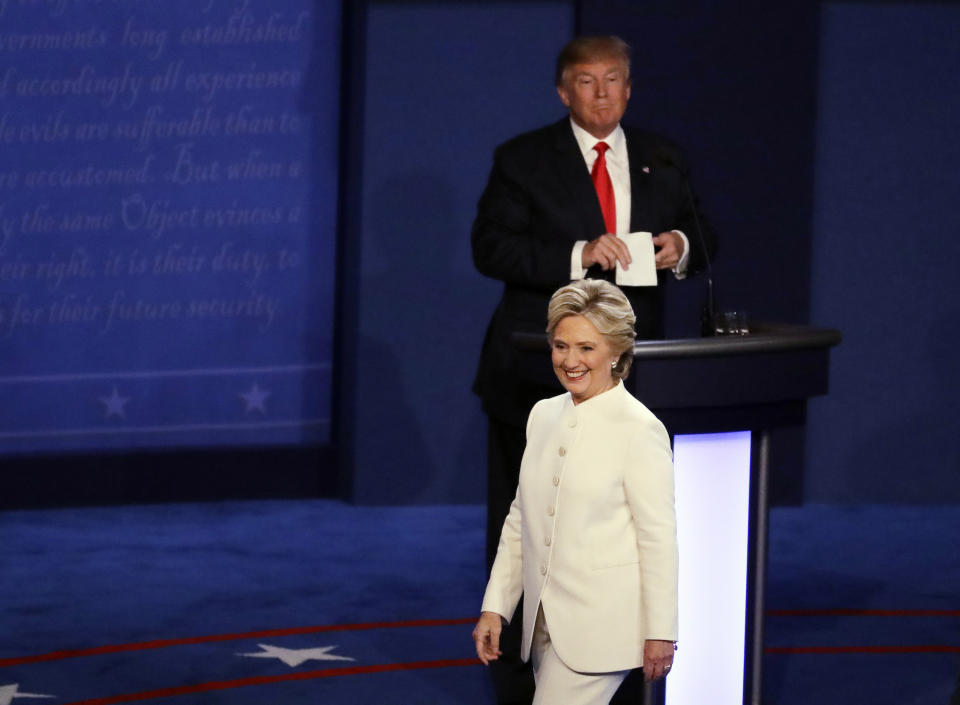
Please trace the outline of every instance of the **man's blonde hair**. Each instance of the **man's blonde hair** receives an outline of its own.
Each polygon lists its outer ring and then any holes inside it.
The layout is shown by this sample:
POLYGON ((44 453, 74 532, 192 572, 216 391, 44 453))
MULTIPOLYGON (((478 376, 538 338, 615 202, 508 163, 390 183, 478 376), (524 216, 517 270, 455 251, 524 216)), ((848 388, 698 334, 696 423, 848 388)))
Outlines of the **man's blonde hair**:
POLYGON ((625 41, 614 35, 606 36, 584 36, 575 38, 566 44, 558 55, 555 70, 555 85, 559 87, 563 84, 564 76, 567 69, 577 64, 591 63, 604 59, 618 59, 623 61, 627 68, 626 79, 629 83, 632 50, 625 41))

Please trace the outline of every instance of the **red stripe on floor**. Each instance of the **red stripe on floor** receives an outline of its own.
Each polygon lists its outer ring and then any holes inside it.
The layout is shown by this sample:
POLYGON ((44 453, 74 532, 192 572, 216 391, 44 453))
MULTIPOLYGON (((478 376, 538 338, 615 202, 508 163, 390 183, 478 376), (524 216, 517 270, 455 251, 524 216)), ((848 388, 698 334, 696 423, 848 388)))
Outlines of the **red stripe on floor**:
POLYGON ((960 610, 947 610, 925 609, 903 610, 861 609, 781 609, 766 611, 766 616, 858 616, 881 617, 960 617, 960 610))
POLYGON ((960 646, 934 645, 921 645, 917 646, 820 646, 798 647, 765 647, 765 653, 770 654, 851 654, 855 653, 886 654, 896 653, 900 654, 917 653, 960 653, 960 646))
POLYGON ((191 685, 174 687, 71 702, 63 705, 110 705, 206 692, 290 681, 309 680, 321 678, 409 670, 479 665, 480 661, 476 658, 464 659, 441 660, 348 667, 291 673, 275 676, 263 676, 224 681, 216 681, 191 685))
POLYGON ((102 646, 83 649, 63 650, 29 656, 0 659, 0 668, 12 666, 90 656, 166 648, 174 646, 190 645, 248 639, 264 638, 341 631, 354 631, 393 628, 447 626, 451 625, 472 624, 476 621, 476 617, 452 619, 430 619, 388 622, 379 622, 299 627, 255 631, 251 632, 157 640, 134 643, 102 646))

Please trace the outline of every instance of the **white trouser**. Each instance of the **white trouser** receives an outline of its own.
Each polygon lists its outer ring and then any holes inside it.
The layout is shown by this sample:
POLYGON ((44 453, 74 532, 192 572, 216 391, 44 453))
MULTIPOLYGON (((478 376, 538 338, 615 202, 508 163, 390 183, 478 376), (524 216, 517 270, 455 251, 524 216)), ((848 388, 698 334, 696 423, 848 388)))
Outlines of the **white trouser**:
POLYGON ((628 670, 602 673, 582 673, 569 669, 558 656, 552 644, 541 606, 538 610, 532 639, 531 652, 536 688, 533 705, 608 705, 610 700, 629 672, 628 670))

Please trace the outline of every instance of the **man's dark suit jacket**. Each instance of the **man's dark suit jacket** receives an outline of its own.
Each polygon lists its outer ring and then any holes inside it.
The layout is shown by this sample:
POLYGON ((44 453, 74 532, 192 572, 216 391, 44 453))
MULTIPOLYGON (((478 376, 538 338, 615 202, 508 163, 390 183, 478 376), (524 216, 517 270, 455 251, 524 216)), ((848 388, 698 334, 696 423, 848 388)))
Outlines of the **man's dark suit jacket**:
MULTIPOLYGON (((560 122, 516 137, 497 148, 489 181, 480 199, 472 234, 474 264, 482 274, 504 282, 503 294, 487 330, 473 391, 482 397, 485 413, 511 425, 524 427, 529 410, 537 400, 563 392, 541 356, 535 368, 517 352, 510 337, 516 331, 544 333, 549 298, 556 289, 569 282, 571 250, 577 240, 592 240, 606 232, 598 199, 568 118, 560 122)), ((675 144, 652 133, 625 127, 631 182, 631 232, 646 231, 654 235, 674 229, 683 231, 689 241, 691 250, 688 269, 691 274, 704 268, 707 256, 698 239, 692 202, 685 184, 686 165, 675 144)), ((652 287, 623 287, 637 316, 638 338, 659 338, 662 286, 652 287)), ((709 224, 699 216, 711 258, 716 242, 709 224)), ((591 267, 587 276, 613 280, 613 273, 591 267)))

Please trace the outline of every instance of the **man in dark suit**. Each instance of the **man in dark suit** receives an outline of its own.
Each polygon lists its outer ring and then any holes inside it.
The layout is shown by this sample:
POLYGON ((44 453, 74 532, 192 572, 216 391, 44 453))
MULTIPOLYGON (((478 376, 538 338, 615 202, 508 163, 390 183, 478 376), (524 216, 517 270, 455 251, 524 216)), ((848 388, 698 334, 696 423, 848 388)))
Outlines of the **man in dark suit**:
MULTIPOLYGON (((613 280, 617 265, 628 268, 633 258, 622 236, 636 231, 653 234, 658 281, 671 271, 678 279, 702 269, 716 246, 711 228, 696 211, 697 203, 686 182, 686 165, 676 146, 660 136, 619 125, 631 94, 630 48, 617 37, 580 37, 565 45, 558 58, 555 80, 559 97, 570 113, 558 123, 518 136, 497 148, 490 178, 479 202, 472 234, 474 264, 481 273, 504 282, 503 294, 487 330, 474 387, 488 417, 488 497, 487 566, 492 565, 502 525, 516 490, 527 417, 535 401, 562 392, 545 358, 541 372, 518 352, 512 338, 514 332, 543 333, 549 296, 559 287, 583 276, 613 280), (699 227, 707 248, 700 244, 699 227)), ((500 637, 505 656, 491 665, 500 703, 529 703, 533 677, 511 658, 511 635, 500 637)), ((661 286, 623 286, 636 314, 639 339, 660 337, 661 286)))

